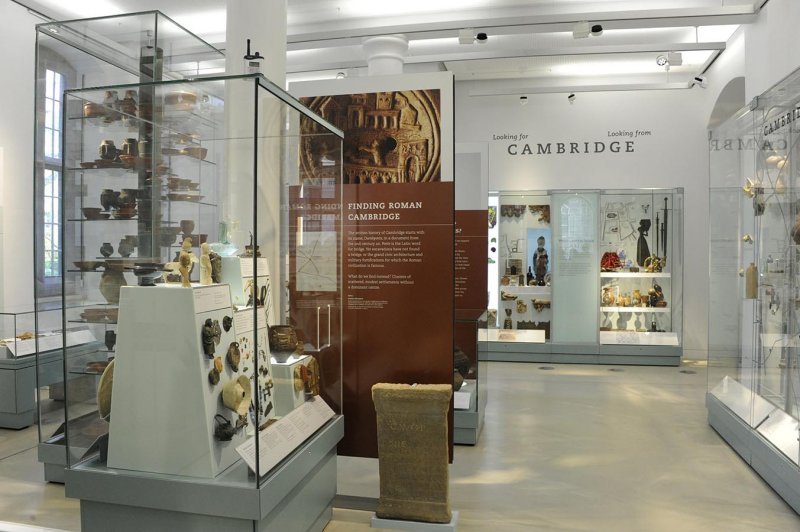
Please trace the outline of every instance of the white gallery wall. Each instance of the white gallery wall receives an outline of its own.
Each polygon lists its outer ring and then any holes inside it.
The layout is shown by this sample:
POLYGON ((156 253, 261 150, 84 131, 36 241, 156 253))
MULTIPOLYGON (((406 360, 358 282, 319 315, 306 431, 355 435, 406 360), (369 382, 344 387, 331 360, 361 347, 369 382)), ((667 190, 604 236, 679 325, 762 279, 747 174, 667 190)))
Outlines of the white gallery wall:
POLYGON ((5 50, 2 61, 2 82, 0 88, 0 144, 3 154, 0 172, 0 203, 2 222, 0 236, 0 271, 2 287, 0 293, 3 308, 11 310, 33 303, 33 281, 34 277, 32 241, 33 229, 33 133, 35 42, 35 25, 42 21, 17 4, 10 2, 0 2, 0 49, 5 50))
POLYGON ((759 15, 757 22, 745 27, 746 73, 746 91, 747 101, 762 93, 795 70, 800 66, 800 48, 797 44, 797 27, 800 22, 800 3, 796 0, 770 0, 759 15))
POLYGON ((502 87, 501 82, 458 82, 456 89, 456 142, 480 142, 488 144, 489 164, 488 190, 615 189, 683 187, 685 195, 684 290, 684 344, 686 356, 690 358, 705 358, 707 338, 707 291, 708 269, 707 242, 708 212, 707 120, 702 89, 680 90, 578 93, 574 103, 568 103, 567 94, 530 94, 526 105, 521 105, 518 96, 469 96, 470 90, 502 87), (559 143, 563 144, 563 153, 559 153, 559 143), (538 153, 546 150, 549 143, 550 153, 538 153))

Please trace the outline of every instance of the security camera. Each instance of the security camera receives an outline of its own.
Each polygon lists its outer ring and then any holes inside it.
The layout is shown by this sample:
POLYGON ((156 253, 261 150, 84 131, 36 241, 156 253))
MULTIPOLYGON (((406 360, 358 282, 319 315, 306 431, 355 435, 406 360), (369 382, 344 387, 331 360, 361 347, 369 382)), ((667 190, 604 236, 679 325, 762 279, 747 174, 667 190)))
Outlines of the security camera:
POLYGON ((576 96, 574 93, 570 93, 567 98, 570 104, 574 103, 576 96))
POLYGON ((484 32, 480 32, 476 34, 476 39, 479 44, 481 44, 485 43, 488 39, 488 35, 484 32))
POLYGON ((602 35, 603 31, 603 28, 601 24, 596 24, 591 27, 591 34, 594 36, 598 36, 602 35))
POLYGON ((520 104, 522 105, 526 105, 528 102, 528 97, 525 95, 523 95, 519 97, 520 104))
POLYGON ((707 78, 704 76, 695 76, 692 81, 692 85, 698 85, 702 88, 706 88, 707 84, 707 78))

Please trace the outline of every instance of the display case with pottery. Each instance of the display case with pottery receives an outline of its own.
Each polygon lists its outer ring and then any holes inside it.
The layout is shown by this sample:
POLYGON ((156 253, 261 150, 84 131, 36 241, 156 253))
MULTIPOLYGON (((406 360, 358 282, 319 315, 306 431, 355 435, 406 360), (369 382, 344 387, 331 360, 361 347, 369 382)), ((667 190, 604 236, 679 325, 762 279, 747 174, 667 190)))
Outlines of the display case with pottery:
MULTIPOLYGON (((96 390, 82 398, 75 390, 67 389, 67 434, 82 415, 96 424, 95 446, 89 451, 70 448, 68 474, 102 483, 110 494, 147 483, 165 483, 184 496, 197 486, 211 486, 216 496, 179 511, 164 507, 179 528, 191 528, 196 520, 219 523, 243 488, 265 490, 280 477, 280 491, 317 508, 315 515, 323 515, 337 489, 328 476, 341 430, 341 335, 326 327, 326 352, 305 353, 301 339, 319 337, 319 325, 307 322, 304 308, 289 299, 294 275, 288 268, 298 251, 289 236, 287 185, 300 189, 297 150, 312 136, 341 152, 342 134, 259 75, 183 80, 65 91, 70 127, 66 144, 64 222, 68 239, 81 244, 64 252, 74 267, 64 277, 65 292, 77 286, 86 322, 115 331, 115 335, 98 335, 114 347, 113 378, 104 377, 103 416, 99 415, 96 390), (323 449, 303 475, 294 477, 291 455, 323 449), (285 352, 288 344, 271 339, 271 327, 294 339, 293 352, 285 352), (301 115, 315 124, 313 133, 299 129, 301 115), (84 168, 90 156, 110 161, 84 168), (82 111, 86 102, 93 105, 87 118, 82 111), (256 106, 267 106, 276 113, 261 113, 256 106), (220 238, 220 224, 232 228, 220 238), (127 93, 131 102, 119 103, 127 93)), ((105 510, 116 512, 123 507, 147 524, 151 507, 132 500, 102 501, 105 510)), ((335 268, 330 284, 328 315, 341 312, 341 270, 335 268)), ((327 203, 341 205, 340 179, 323 187, 327 203)), ((342 222, 339 215, 331 220, 326 234, 337 235, 342 222)), ((321 196, 322 184, 303 183, 304 192, 321 196)), ((341 172, 340 159, 324 172, 341 172)), ((338 261, 340 250, 333 247, 331 260, 338 261)), ((253 510, 243 518, 246 522, 262 510, 253 510)), ((97 367, 98 377, 111 374, 97 367)))

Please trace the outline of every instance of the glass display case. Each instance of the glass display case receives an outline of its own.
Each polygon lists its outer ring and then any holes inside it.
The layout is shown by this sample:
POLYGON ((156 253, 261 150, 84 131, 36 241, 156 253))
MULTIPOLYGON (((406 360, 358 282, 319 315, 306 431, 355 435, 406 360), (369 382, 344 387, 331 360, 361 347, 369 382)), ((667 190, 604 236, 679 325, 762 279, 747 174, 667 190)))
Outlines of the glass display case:
POLYGON ((637 345, 681 347, 682 314, 683 234, 683 190, 607 191, 600 196, 600 279, 600 345, 637 345))
MULTIPOLYGON (((341 134, 259 74, 69 90, 65 92, 62 237, 64 243, 64 322, 87 324, 105 344, 93 359, 65 364, 68 465, 67 485, 85 473, 106 483, 124 482, 126 471, 162 487, 164 478, 176 479, 175 490, 186 484, 217 491, 220 506, 244 487, 263 488, 292 463, 299 450, 326 435, 330 445, 323 454, 329 460, 341 428, 341 134), (128 95, 139 102, 135 108, 119 108, 109 94, 128 95)), ((192 512, 209 517, 221 509, 203 500, 192 512)), ((147 510, 127 508, 147 520, 147 510)))
POLYGON ((624 190, 505 191, 489 195, 489 267, 490 307, 498 310, 488 316, 486 328, 481 333, 488 359, 497 360, 679 365, 682 349, 683 189, 624 190))
POLYGON ((800 114, 800 74, 795 73, 762 95, 712 132, 710 140, 710 311, 709 322, 708 395, 709 422, 796 511, 800 511, 800 422, 798 352, 800 281, 798 274, 800 231, 797 182, 798 132, 796 121, 800 114))
MULTIPOLYGON (((60 328, 60 309, 56 308, 49 310, 41 309, 38 314, 41 321, 38 336, 36 324, 37 312, 33 306, 0 309, 0 428, 20 429, 32 425, 36 420, 36 371, 35 367, 37 348, 42 350, 41 358, 50 364, 49 382, 61 375, 59 371, 52 371, 56 366, 60 369, 60 363, 62 335, 60 328)), ((69 340, 72 346, 89 341, 85 331, 71 330, 69 340)))
MULTIPOLYGON (((77 349, 72 352, 77 358, 69 363, 73 372, 89 372, 82 377, 88 382, 97 379, 93 374, 113 349, 114 317, 100 314, 83 315, 80 287, 70 284, 74 279, 64 272, 78 267, 65 261, 65 253, 77 243, 61 238, 60 213, 67 206, 59 193, 66 175, 62 173, 64 125, 73 124, 62 120, 66 106, 62 91, 73 88, 178 79, 224 71, 224 54, 156 10, 116 16, 43 23, 36 27, 36 69, 34 177, 34 200, 36 220, 34 232, 35 274, 35 298, 37 307, 51 311, 61 305, 62 286, 65 287, 66 303, 70 308, 68 322, 51 328, 44 316, 38 316, 37 333, 41 339, 51 330, 71 330, 80 327, 96 336, 96 349, 77 349)), ((44 357, 38 365, 40 436, 39 456, 45 467, 46 480, 62 481, 65 462, 65 409, 54 407, 63 403, 63 383, 55 382, 49 358, 44 357)), ((103 128, 120 131, 122 116, 141 105, 146 108, 149 102, 138 100, 140 94, 115 93, 108 94, 108 103, 119 115, 104 115, 101 106, 85 108, 86 116, 97 118, 103 128)), ((124 130, 134 129, 127 123, 124 130)), ((71 373, 76 379, 80 373, 71 373)))

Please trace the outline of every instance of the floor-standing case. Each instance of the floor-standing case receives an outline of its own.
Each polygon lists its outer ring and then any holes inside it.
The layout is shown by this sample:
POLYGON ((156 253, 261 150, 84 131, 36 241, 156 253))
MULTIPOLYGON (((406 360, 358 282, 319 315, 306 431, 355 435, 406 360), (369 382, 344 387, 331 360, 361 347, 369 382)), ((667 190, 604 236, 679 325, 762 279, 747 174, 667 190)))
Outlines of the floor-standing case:
POLYGON ((795 73, 753 100, 751 104, 714 130, 710 138, 710 190, 709 217, 710 303, 707 407, 709 423, 796 511, 800 511, 800 376, 798 370, 800 279, 800 209, 798 205, 798 133, 797 120, 800 116, 800 73, 795 73))
MULTIPOLYGON (((114 355, 117 326, 111 303, 106 305, 109 312, 80 308, 85 303, 80 294, 83 275, 75 276, 76 271, 89 269, 91 262, 76 264, 66 261, 66 252, 75 257, 80 241, 62 239, 61 212, 68 207, 60 193, 66 175, 62 173, 62 139, 65 134, 62 124, 65 108, 63 92, 68 89, 181 79, 223 71, 225 59, 221 52, 159 12, 151 11, 115 16, 42 23, 36 27, 36 92, 35 96, 34 201, 37 222, 34 229, 36 334, 37 341, 36 370, 39 439, 38 458, 44 465, 46 481, 62 482, 67 462, 63 372, 60 349, 56 349, 58 361, 53 358, 51 332, 65 330, 85 330, 91 337, 70 340, 71 349, 65 362, 71 380, 83 382, 86 390, 94 390, 102 365, 114 355), (68 321, 61 323, 62 292, 65 297, 68 321)), ((104 98, 110 106, 122 111, 139 109, 139 93, 131 88, 122 92, 111 90, 104 98)), ((125 117, 126 128, 120 129, 123 114, 106 116, 102 105, 86 108, 86 118, 97 119, 101 127, 127 133, 132 125, 125 117)), ((65 125, 71 125, 84 111, 80 108, 65 125)), ((103 217, 95 209, 86 211, 99 220, 103 217)), ((76 444, 91 445, 92 437, 85 441, 80 438, 76 444)), ((88 261, 101 256, 98 247, 88 261)), ((83 212, 73 210, 76 218, 84 219, 83 212)), ((110 244, 118 249, 119 237, 110 244)), ((95 154, 84 163, 101 158, 95 154)))
POLYGON ((165 529, 220 530, 319 530, 328 522, 336 486, 336 444, 342 436, 341 401, 341 283, 340 246, 341 134, 260 75, 168 81, 70 90, 65 92, 62 236, 65 262, 63 306, 64 320, 116 324, 113 356, 81 366, 66 365, 67 496, 80 498, 84 530, 102 530, 110 518, 119 530, 165 529), (316 179, 300 183, 299 150, 311 154, 316 179), (97 372, 97 380, 74 379, 75 372, 97 372), (81 303, 78 313, 65 304, 76 297, 81 303), (136 106, 108 95, 130 95, 136 106), (300 119, 315 124, 301 133, 300 119))

